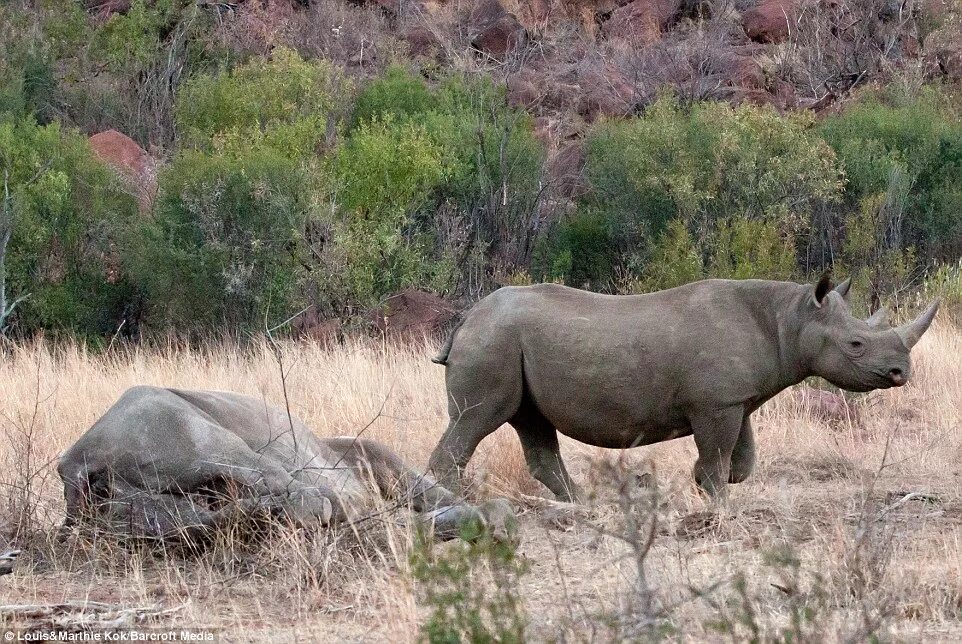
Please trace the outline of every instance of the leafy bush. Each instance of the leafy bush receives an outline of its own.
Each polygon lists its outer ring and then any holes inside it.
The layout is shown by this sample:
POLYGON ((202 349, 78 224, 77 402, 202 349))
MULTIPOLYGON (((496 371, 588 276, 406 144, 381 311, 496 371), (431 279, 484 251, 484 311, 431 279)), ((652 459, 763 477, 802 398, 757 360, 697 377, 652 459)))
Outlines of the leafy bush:
MULTIPOLYGON (((538 213, 542 202, 541 175, 545 154, 543 146, 534 135, 532 118, 525 113, 508 107, 503 90, 488 79, 470 79, 454 75, 443 79, 433 89, 423 80, 399 68, 391 68, 384 77, 369 84, 358 96, 354 117, 357 127, 366 122, 388 119, 396 128, 412 122, 421 125, 440 152, 446 169, 444 181, 437 184, 423 211, 441 210, 466 223, 471 244, 485 248, 488 262, 502 265, 508 271, 527 265, 537 234, 538 213)), ((414 213, 426 229, 429 217, 414 213)))
MULTIPOLYGON (((902 96, 894 92, 869 92, 842 114, 825 119, 820 128, 821 133, 836 152, 848 178, 845 194, 850 211, 876 210, 885 220, 887 240, 881 240, 881 248, 898 248, 916 245, 925 249, 929 255, 946 258, 957 257, 962 251, 962 127, 959 111, 950 98, 934 88, 926 88, 918 95, 902 96)), ((872 261, 869 257, 862 256, 861 261, 872 261)), ((863 253, 867 246, 861 243, 860 248, 863 253)))
POLYGON ((255 141, 270 147, 292 159, 307 159, 316 153, 324 141, 330 119, 343 109, 351 88, 341 72, 325 61, 305 61, 297 53, 285 48, 276 48, 269 59, 256 58, 228 73, 197 76, 185 82, 178 96, 176 108, 177 125, 185 142, 203 149, 235 146, 255 141))
POLYGON ((477 643, 498 642, 508 644, 523 642, 526 620, 518 587, 518 580, 527 570, 525 563, 518 555, 513 545, 496 541, 480 526, 468 526, 461 532, 463 541, 451 543, 443 552, 429 539, 420 536, 411 557, 412 573, 424 601, 431 610, 430 616, 421 629, 422 640, 432 644, 477 643), (490 583, 483 583, 481 576, 489 577, 490 583))
POLYGON ((316 154, 326 134, 329 110, 342 103, 347 86, 338 72, 324 62, 306 62, 289 50, 278 49, 271 60, 255 60, 228 73, 196 76, 177 97, 178 126, 193 147, 184 149, 160 178, 160 192, 155 219, 138 273, 149 286, 155 318, 175 323, 179 329, 224 323, 241 329, 262 327, 269 310, 281 315, 289 314, 304 301, 317 252, 308 236, 317 223, 318 201, 324 196, 329 180, 316 154))
POLYGON ((221 328, 225 323, 230 330, 262 328, 266 314, 289 315, 301 304, 306 250, 304 236, 313 208, 309 173, 268 148, 259 148, 244 154, 208 154, 196 151, 184 151, 162 174, 155 220, 145 234, 146 245, 139 253, 136 274, 148 286, 153 320, 174 325, 178 330, 221 328))
POLYGON ((790 234, 783 233, 774 221, 754 220, 743 217, 734 217, 719 221, 715 234, 711 275, 715 277, 733 279, 765 279, 788 280, 796 273, 797 267, 793 240, 790 234))
POLYGON ((542 279, 559 280, 572 285, 581 286, 607 283, 614 278, 613 269, 617 258, 615 254, 608 222, 601 211, 586 208, 573 213, 559 222, 550 240, 546 240, 535 256, 535 264, 542 279))
POLYGON ((631 286, 631 292, 645 292, 671 288, 702 279, 704 275, 703 259, 682 219, 676 219, 670 222, 652 249, 651 260, 645 268, 643 279, 631 286))
POLYGON ((0 228, 10 228, 11 236, 6 259, 7 294, 10 299, 26 296, 14 313, 15 328, 25 334, 41 329, 59 329, 85 334, 113 334, 128 313, 135 291, 123 267, 129 252, 126 234, 137 215, 137 204, 118 187, 115 176, 93 158, 85 137, 56 123, 41 126, 31 117, 0 115, 0 179, 9 191, 9 199, 3 198, 0 228))
POLYGON ((423 285, 430 281, 431 268, 422 234, 413 228, 411 213, 427 203, 432 193, 447 175, 442 150, 432 141, 423 128, 409 121, 396 125, 391 117, 380 120, 362 123, 338 152, 335 162, 343 218, 339 222, 338 239, 346 256, 342 266, 352 296, 365 304, 372 304, 383 295, 408 285, 423 285))
MULTIPOLYGON (((732 107, 715 103, 696 104, 685 110, 671 96, 662 96, 641 118, 602 122, 589 134, 587 172, 591 187, 582 204, 602 214, 611 233, 611 241, 624 266, 643 267, 652 260, 652 244, 674 218, 699 231, 699 241, 720 236, 712 231, 733 215, 747 221, 770 221, 788 230, 804 227, 816 206, 835 199, 841 190, 841 179, 832 150, 819 138, 811 118, 805 115, 779 116, 773 109, 750 106, 732 107)), ((603 285, 609 271, 590 277, 595 285, 603 285)), ((702 243, 698 250, 706 260, 712 251, 702 243)), ((574 252, 555 242, 556 253, 574 252)))

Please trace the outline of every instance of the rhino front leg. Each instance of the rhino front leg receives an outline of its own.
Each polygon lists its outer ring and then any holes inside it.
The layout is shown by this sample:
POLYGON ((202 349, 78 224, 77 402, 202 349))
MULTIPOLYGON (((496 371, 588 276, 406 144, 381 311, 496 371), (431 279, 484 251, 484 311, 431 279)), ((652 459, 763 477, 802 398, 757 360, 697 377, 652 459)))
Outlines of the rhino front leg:
POLYGON ((727 483, 730 477, 733 453, 743 425, 744 410, 739 406, 693 416, 690 420, 697 449, 699 455, 694 467, 694 476, 699 486, 713 498, 725 497, 727 490, 727 483))
POLYGON ((730 472, 728 482, 735 484, 745 481, 754 470, 755 460, 755 447, 754 438, 749 416, 745 415, 732 455, 730 472))

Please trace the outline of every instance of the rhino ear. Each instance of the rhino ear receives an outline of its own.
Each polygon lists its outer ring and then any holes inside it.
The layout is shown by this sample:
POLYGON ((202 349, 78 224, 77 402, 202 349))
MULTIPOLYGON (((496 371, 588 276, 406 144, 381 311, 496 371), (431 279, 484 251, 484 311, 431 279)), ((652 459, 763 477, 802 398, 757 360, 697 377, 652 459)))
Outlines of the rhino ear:
POLYGON ((834 291, 840 294, 844 301, 848 302, 848 296, 851 284, 851 277, 842 282, 837 285, 834 289, 834 291))
POLYGON ((818 282, 815 286, 813 296, 813 301, 816 307, 821 307, 832 288, 831 275, 831 270, 826 270, 821 276, 818 282))

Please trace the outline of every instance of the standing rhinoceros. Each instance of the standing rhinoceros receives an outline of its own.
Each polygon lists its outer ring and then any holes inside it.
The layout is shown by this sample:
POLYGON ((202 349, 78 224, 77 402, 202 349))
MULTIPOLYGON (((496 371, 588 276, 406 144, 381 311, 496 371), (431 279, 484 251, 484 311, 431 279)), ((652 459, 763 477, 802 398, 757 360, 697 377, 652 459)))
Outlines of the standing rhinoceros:
POLYGON ((452 493, 427 476, 417 474, 386 447, 372 441, 352 438, 320 439, 302 423, 281 410, 250 397, 225 392, 195 391, 140 386, 129 389, 62 457, 57 468, 64 485, 67 528, 82 519, 97 519, 126 534, 147 537, 200 536, 219 525, 266 511, 284 516, 301 525, 322 525, 350 519, 370 508, 373 495, 409 500, 415 510, 429 514, 423 518, 435 524, 435 531, 451 537, 467 519, 490 523, 496 537, 510 537, 510 507, 502 500, 490 501, 479 508, 459 501, 452 493))
POLYGON ((809 376, 817 375, 846 390, 863 391, 904 385, 910 376, 910 350, 929 326, 938 308, 936 301, 912 323, 891 329, 881 313, 865 321, 853 317, 846 302, 849 281, 833 289, 827 273, 815 286, 763 280, 706 280, 651 294, 627 296, 602 295, 551 284, 502 288, 483 299, 466 314, 434 362, 445 365, 450 424, 430 459, 429 469, 451 488, 481 440, 507 421, 517 430, 530 472, 560 498, 574 499, 574 487, 561 459, 557 432, 593 446, 627 448, 693 435, 699 454, 693 473, 698 484, 712 496, 724 492, 727 484, 746 480, 754 466, 754 441, 749 416, 775 394, 809 376))

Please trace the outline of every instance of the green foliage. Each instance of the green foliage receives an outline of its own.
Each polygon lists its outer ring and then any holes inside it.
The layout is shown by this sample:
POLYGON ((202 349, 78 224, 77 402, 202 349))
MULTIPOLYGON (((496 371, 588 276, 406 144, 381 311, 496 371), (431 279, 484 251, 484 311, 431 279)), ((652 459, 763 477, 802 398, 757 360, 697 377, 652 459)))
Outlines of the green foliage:
POLYGON ((754 220, 743 217, 734 217, 719 221, 715 234, 713 259, 711 273, 713 277, 733 279, 765 279, 788 280, 796 273, 796 260, 793 240, 789 234, 782 233, 774 221, 754 220))
POLYGON ((642 117, 624 121, 605 121, 589 135, 588 174, 594 190, 589 199, 605 205, 613 218, 631 228, 658 233, 671 218, 679 217, 687 221, 714 220, 739 212, 749 217, 785 217, 806 212, 822 200, 834 199, 841 186, 833 153, 817 136, 810 118, 803 115, 780 117, 773 109, 750 106, 731 107, 716 103, 696 104, 685 112, 671 96, 662 97, 642 117))
POLYGON ((270 59, 256 58, 228 73, 197 76, 185 83, 178 96, 176 114, 178 126, 186 142, 203 149, 227 149, 250 146, 265 145, 292 159, 307 159, 317 152, 324 141, 329 119, 342 109, 351 87, 340 71, 326 61, 306 61, 290 49, 278 48, 273 51, 270 59))
POLYGON ((702 279, 704 272, 702 258, 683 220, 677 219, 669 223, 652 250, 651 258, 646 267, 643 281, 632 286, 632 291, 652 291, 671 288, 702 279))
POLYGON ((104 61, 111 69, 118 70, 131 67, 141 69, 153 63, 167 32, 179 16, 181 6, 187 4, 179 0, 133 0, 127 13, 114 13, 97 31, 93 42, 94 54, 104 61))
POLYGON ((304 301, 315 253, 307 236, 317 217, 318 205, 330 181, 315 153, 324 138, 329 110, 340 104, 347 84, 327 62, 308 63, 289 50, 277 49, 271 60, 258 59, 229 73, 196 76, 179 94, 176 108, 179 127, 193 146, 183 150, 160 178, 160 196, 138 273, 150 291, 155 319, 176 323, 178 328, 203 327, 224 321, 234 328, 260 328, 268 311, 287 315, 304 301))
POLYGON ((43 36, 42 22, 38 18, 8 6, 0 6, 0 113, 11 113, 21 115, 34 114, 39 121, 48 122, 52 114, 51 108, 56 83, 54 77, 54 52, 43 36))
POLYGON ((0 114, 0 181, 5 181, 9 190, 9 200, 3 199, 3 223, 12 227, 12 234, 6 262, 8 296, 28 296, 16 311, 15 324, 21 332, 32 332, 42 328, 67 330, 85 334, 110 334, 116 330, 134 290, 123 270, 123 262, 128 254, 124 234, 136 216, 136 202, 119 189, 112 174, 93 158, 84 137, 55 123, 40 127, 33 118, 0 114))
POLYGON ((412 575, 418 584, 422 600, 432 611, 421 630, 421 640, 435 644, 454 644, 459 642, 519 644, 524 641, 525 618, 517 581, 528 569, 513 545, 496 541, 480 525, 469 525, 462 530, 462 541, 448 544, 443 551, 428 539, 420 536, 411 557, 412 575))
POLYGON ((614 278, 613 269, 615 258, 608 223, 602 214, 595 210, 585 209, 576 212, 559 223, 553 235, 540 250, 536 257, 536 263, 540 263, 540 271, 542 279, 559 280, 578 286, 594 283, 604 283, 614 278))
POLYGON ((424 80, 415 76, 400 66, 391 66, 386 71, 383 77, 371 82, 358 96, 354 106, 353 119, 355 125, 391 115, 400 119, 425 114, 438 108, 438 99, 428 88, 424 80))
POLYGON ((262 328, 267 313, 289 314, 301 303, 306 249, 304 237, 313 209, 310 173, 266 147, 246 154, 231 155, 184 151, 162 175, 155 219, 145 234, 146 247, 138 253, 137 276, 147 285, 155 320, 175 324, 178 329, 209 328, 226 323, 232 329, 262 328))
POLYGON ((413 229, 411 213, 427 203, 432 193, 446 176, 443 153, 422 128, 409 121, 396 125, 389 116, 381 120, 361 124, 338 152, 334 163, 343 215, 339 227, 339 240, 348 259, 343 267, 350 292, 359 301, 371 305, 383 295, 404 286, 429 282, 432 268, 426 256, 427 250, 419 232, 413 229))
MULTIPOLYGON (((714 103, 697 104, 686 110, 671 96, 662 96, 641 118, 602 122, 589 134, 587 171, 592 190, 582 201, 606 219, 613 245, 625 265, 638 265, 656 259, 653 245, 671 221, 676 219, 701 231, 700 240, 717 238, 732 244, 730 225, 723 222, 736 215, 745 221, 769 221, 789 230, 803 226, 816 206, 836 199, 843 185, 833 152, 818 136, 811 118, 805 115, 779 116, 773 109, 750 106, 732 107, 714 103), (724 229, 715 234, 711 231, 720 226, 724 229)), ((723 272, 735 274, 730 257, 718 267, 723 272)), ((706 258, 712 255, 710 247, 699 247, 698 252, 706 258)), ((591 277, 594 284, 604 283, 607 273, 591 277)), ((671 277, 657 276, 653 283, 674 282, 671 277)), ((688 260, 684 272, 694 275, 697 271, 688 260)), ((654 267, 652 274, 665 270, 654 267)), ((671 246, 671 237, 662 241, 671 246)))
POLYGON ((386 120, 399 128, 410 122, 420 125, 440 151, 446 171, 444 181, 438 183, 424 209, 451 211, 464 222, 475 244, 485 246, 490 259, 516 268, 527 263, 533 244, 532 214, 536 211, 541 199, 541 174, 545 153, 543 145, 535 138, 531 116, 507 106, 503 90, 486 78, 474 79, 453 75, 444 79, 433 89, 425 81, 400 68, 391 68, 384 77, 369 84, 359 95, 355 112, 357 127, 366 122, 386 120))
MULTIPOLYGON (((825 119, 820 128, 821 133, 836 152, 845 170, 848 181, 845 195, 850 208, 862 212, 876 208, 904 239, 891 241, 897 245, 926 247, 932 255, 952 257, 962 252, 962 127, 959 109, 948 97, 935 88, 925 88, 919 95, 901 96, 891 91, 868 93, 842 114, 825 119)), ((857 247, 866 248, 867 240, 861 236, 857 247)))

